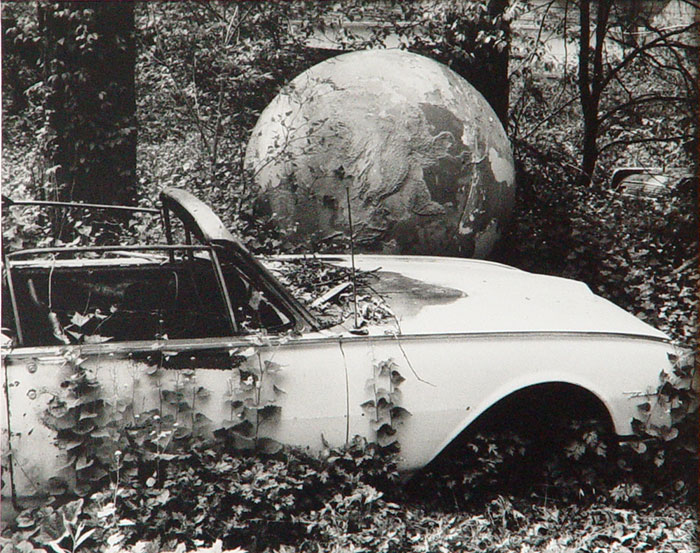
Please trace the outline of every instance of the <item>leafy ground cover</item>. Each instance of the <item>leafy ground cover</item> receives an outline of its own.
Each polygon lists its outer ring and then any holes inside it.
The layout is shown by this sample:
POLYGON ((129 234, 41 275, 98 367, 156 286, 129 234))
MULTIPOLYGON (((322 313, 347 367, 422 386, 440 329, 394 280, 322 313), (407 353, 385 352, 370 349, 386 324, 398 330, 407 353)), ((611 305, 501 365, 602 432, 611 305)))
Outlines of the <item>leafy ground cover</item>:
MULTIPOLYGON (((484 551, 591 552, 694 551, 697 537, 693 505, 667 493, 651 502, 640 485, 619 485, 609 490, 580 491, 578 481, 565 486, 536 479, 514 496, 505 486, 485 486, 489 493, 460 505, 452 502, 458 492, 448 480, 430 480, 430 496, 401 485, 392 453, 357 439, 343 450, 325 450, 320 457, 289 448, 273 456, 232 455, 224 442, 197 444, 158 460, 158 466, 134 458, 121 460, 110 485, 86 498, 53 503, 25 511, 18 516, 12 535, 1 539, 3 552, 57 551, 154 552, 169 551, 277 551, 281 553, 296 551, 484 551), (565 492, 582 495, 567 499, 565 492)), ((483 469, 471 472, 471 485, 488 484, 502 464, 510 443, 476 441, 473 448, 480 452, 483 469)), ((550 476, 566 468, 560 461, 550 465, 550 476)))

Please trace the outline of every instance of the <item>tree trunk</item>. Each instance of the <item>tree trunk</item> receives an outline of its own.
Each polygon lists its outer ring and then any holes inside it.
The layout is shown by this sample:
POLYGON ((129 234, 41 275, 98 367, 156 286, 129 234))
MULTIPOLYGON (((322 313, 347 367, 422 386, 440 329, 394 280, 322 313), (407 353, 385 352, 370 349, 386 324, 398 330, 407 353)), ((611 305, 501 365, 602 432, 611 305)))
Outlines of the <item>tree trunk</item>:
POLYGON ((579 5, 580 21, 579 62, 579 89, 583 120, 582 161, 579 170, 578 184, 583 185, 591 185, 599 154, 597 143, 600 124, 599 111, 601 97, 604 86, 603 54, 608 27, 610 8, 610 0, 599 0, 596 6, 595 21, 595 43, 591 52, 591 23, 594 17, 591 11, 591 0, 581 0, 579 5))
POLYGON ((132 2, 58 2, 39 4, 39 17, 44 43, 44 82, 46 86, 45 123, 48 139, 45 146, 47 162, 56 178, 52 196, 65 200, 106 203, 133 203, 136 193, 136 143, 134 67, 135 63, 134 15, 132 2))
POLYGON ((595 169, 598 157, 597 141, 599 124, 598 117, 598 105, 592 99, 583 110, 584 114, 583 123, 584 127, 583 132, 582 155, 579 177, 579 184, 590 185, 592 181, 593 173, 595 169))
MULTIPOLYGON (((507 46, 501 50, 493 53, 493 58, 489 61, 489 65, 494 69, 484 81, 485 96, 495 111, 504 128, 508 130, 509 92, 509 82, 508 73, 510 49, 510 26, 508 22, 503 21, 501 26, 506 34, 506 42, 507 46)), ((502 17, 511 0, 490 0, 488 4, 488 12, 490 16, 494 18, 500 16, 502 17)))

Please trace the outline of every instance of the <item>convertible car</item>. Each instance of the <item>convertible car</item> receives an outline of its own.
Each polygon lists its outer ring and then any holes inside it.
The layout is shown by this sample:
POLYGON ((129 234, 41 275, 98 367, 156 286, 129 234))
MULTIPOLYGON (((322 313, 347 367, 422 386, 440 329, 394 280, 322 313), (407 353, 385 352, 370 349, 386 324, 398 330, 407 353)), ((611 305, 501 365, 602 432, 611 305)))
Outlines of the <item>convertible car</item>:
MULTIPOLYGON (((493 413, 518 419, 519 410, 498 408, 527 396, 529 406, 545 414, 554 406, 599 417, 619 436, 631 435, 631 422, 644 395, 653 392, 674 348, 667 336, 591 292, 584 283, 530 273, 496 263, 468 259, 367 255, 286 256, 259 260, 252 256, 207 205, 182 189, 164 189, 157 209, 149 210, 163 222, 162 244, 54 247, 5 252, 3 263, 3 363, 2 450, 10 452, 11 470, 3 471, 4 493, 35 494, 62 467, 71 444, 57 439, 56 429, 58 397, 64 414, 82 401, 70 394, 70 379, 78 366, 97 383, 90 393, 100 395, 102 409, 112 408, 116 424, 126 427, 155 413, 164 432, 164 450, 189 433, 216 434, 226 428, 240 437, 242 445, 278 442, 320 450, 327 445, 339 446, 358 435, 385 445, 399 442, 402 468, 409 471, 426 465, 474 423, 493 413)), ((107 441, 114 423, 83 409, 72 429, 107 441)), ((6 200, 6 209, 46 203, 50 208, 85 209, 80 205, 6 200)))

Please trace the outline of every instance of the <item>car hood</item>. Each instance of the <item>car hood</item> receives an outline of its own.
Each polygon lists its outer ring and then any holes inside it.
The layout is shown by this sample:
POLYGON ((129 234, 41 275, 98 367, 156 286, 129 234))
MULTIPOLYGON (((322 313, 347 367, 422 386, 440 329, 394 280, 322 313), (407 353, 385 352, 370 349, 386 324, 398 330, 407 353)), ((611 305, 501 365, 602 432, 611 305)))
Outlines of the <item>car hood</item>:
MULTIPOLYGON (((668 340, 666 335, 606 300, 593 294, 584 283, 563 278, 530 273, 501 264, 478 260, 436 257, 387 256, 381 255, 356 255, 355 264, 359 270, 372 271, 371 287, 385 299, 399 322, 402 334, 521 332, 583 332, 628 334, 668 340)), ((350 266, 350 256, 324 255, 318 257, 335 265, 350 266)))

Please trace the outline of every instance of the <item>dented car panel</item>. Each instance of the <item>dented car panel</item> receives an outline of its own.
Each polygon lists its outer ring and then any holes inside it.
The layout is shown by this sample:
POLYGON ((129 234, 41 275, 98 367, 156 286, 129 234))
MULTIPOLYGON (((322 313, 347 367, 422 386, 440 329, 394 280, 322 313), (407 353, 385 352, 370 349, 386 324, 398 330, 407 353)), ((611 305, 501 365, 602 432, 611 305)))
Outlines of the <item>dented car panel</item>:
MULTIPOLYGON (((463 259, 359 255, 355 266, 371 275, 370 287, 382 298, 392 316, 366 328, 361 336, 348 320, 328 328, 298 302, 271 272, 239 243, 207 206, 184 191, 168 189, 161 196, 167 245, 33 250, 5 255, 5 279, 15 321, 5 331, 14 339, 3 347, 2 448, 11 453, 11 471, 3 474, 3 495, 40 493, 66 462, 46 419, 77 365, 98 381, 108 412, 100 415, 131 424, 154 412, 176 423, 170 441, 194 433, 215 438, 219 430, 242 424, 245 407, 270 414, 255 419, 254 437, 320 450, 326 444, 339 447, 356 435, 377 440, 377 422, 368 405, 379 396, 369 385, 378 364, 390 358, 400 379, 400 405, 409 415, 395 421, 396 439, 400 442, 402 469, 413 470, 424 465, 489 408, 521 389, 549 383, 563 383, 586 392, 607 409, 617 434, 631 434, 630 424, 643 395, 652 392, 673 348, 666 336, 592 293, 583 283, 528 273, 499 264, 463 259), (177 218, 185 227, 185 243, 176 244, 169 217, 177 218)), ((326 264, 349 266, 349 256, 318 256, 326 264)))

